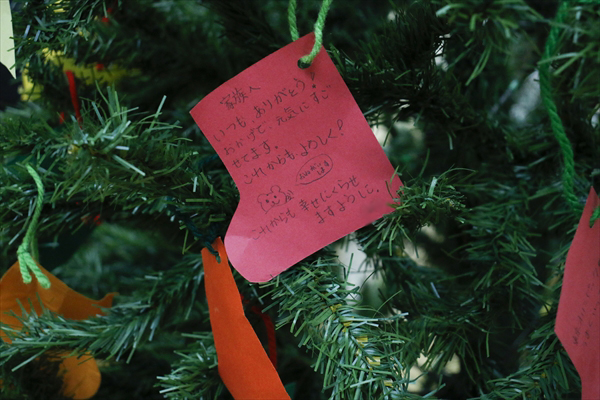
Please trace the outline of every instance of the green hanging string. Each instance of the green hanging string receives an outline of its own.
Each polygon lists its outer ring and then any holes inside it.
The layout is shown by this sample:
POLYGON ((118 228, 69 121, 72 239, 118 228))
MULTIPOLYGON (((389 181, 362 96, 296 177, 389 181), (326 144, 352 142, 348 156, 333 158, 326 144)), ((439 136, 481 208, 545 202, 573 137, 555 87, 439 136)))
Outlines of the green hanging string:
POLYGON ((582 207, 574 191, 575 175, 575 166, 573 149, 565 131, 555 103, 553 99, 552 88, 550 82, 551 78, 550 65, 548 61, 557 51, 559 42, 560 26, 564 22, 568 9, 568 2, 562 2, 559 7, 552 27, 546 42, 543 58, 544 62, 539 65, 539 75, 542 100, 549 114, 553 133, 560 146, 563 156, 564 169, 562 178, 564 195, 571 209, 578 214, 582 212, 582 207))
MULTIPOLYGON (((323 33, 326 17, 333 0, 323 0, 317 19, 314 26, 315 40, 314 46, 309 54, 302 57, 300 61, 303 67, 309 67, 317 55, 322 45, 323 39, 323 33)), ((290 33, 293 41, 297 40, 299 36, 296 20, 296 0, 290 0, 288 7, 288 20, 290 28, 290 33)))
POLYGON ((293 41, 297 40, 299 38, 299 34, 296 21, 296 4, 297 6, 296 0, 291 0, 289 1, 288 10, 288 21, 290 28, 290 32, 292 40, 293 41))
POLYGON ((32 280, 29 270, 33 273, 42 287, 46 289, 50 288, 50 281, 48 277, 44 275, 36 263, 31 254, 31 250, 34 243, 34 235, 41 212, 43 204, 44 189, 41 179, 35 170, 30 165, 26 165, 27 170, 33 178, 37 187, 38 195, 34 213, 22 243, 17 250, 17 255, 20 266, 20 270, 22 277, 24 283, 29 284, 32 280))

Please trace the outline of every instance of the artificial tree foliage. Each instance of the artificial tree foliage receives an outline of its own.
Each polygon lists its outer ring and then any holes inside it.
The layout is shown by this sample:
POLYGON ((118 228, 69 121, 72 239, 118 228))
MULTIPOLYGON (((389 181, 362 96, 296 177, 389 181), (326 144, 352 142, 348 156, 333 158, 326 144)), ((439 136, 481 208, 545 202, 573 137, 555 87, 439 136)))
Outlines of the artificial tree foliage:
MULTIPOLYGON (((455 399, 580 399, 580 377, 553 331, 566 255, 590 187, 598 184, 600 145, 600 3, 587 0, 398 0, 374 2, 334 0, 324 28, 324 45, 370 124, 381 133, 385 151, 404 183, 392 213, 310 256, 267 283, 253 284, 234 274, 243 297, 269 314, 277 327, 278 372, 292 399, 407 399, 420 397, 455 399), (352 242, 358 243, 366 261, 343 264, 337 256, 352 242), (368 279, 361 285, 350 284, 350 274, 362 271, 368 279), (446 365, 458 358, 459 372, 449 373, 446 365), (540 78, 548 87, 540 92, 540 78)), ((203 284, 202 249, 224 235, 239 201, 239 193, 227 170, 189 115, 189 109, 220 84, 291 41, 286 0, 226 0, 11 0, 19 83, 24 70, 40 92, 36 99, 11 100, 0 113, 0 273, 14 263, 38 194, 25 165, 36 168, 45 186, 44 206, 36 233, 39 262, 76 290, 93 297, 119 291, 108 315, 83 321, 71 321, 49 312, 23 319, 23 330, 12 332, 13 342, 0 347, 1 398, 30 399, 57 398, 58 377, 35 356, 48 349, 90 351, 99 362, 104 382, 95 398, 194 399, 231 398, 219 377, 203 284), (60 66, 47 60, 49 51, 59 52, 85 68, 121 68, 126 76, 110 82, 77 81, 73 89, 60 66), (72 88, 82 106, 80 122, 73 112, 72 88)), ((301 35, 312 31, 320 2, 299 1, 296 18, 301 35)), ((267 342, 261 321, 247 313, 260 339, 267 342)))

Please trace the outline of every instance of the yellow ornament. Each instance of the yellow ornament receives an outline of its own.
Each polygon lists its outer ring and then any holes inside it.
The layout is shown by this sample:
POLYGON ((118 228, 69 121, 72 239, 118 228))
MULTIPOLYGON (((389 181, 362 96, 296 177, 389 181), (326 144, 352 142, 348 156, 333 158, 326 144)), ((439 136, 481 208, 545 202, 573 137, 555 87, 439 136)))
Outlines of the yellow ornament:
MULTIPOLYGON (((55 65, 61 67, 63 72, 72 71, 75 77, 81 81, 86 85, 91 85, 97 82, 101 84, 112 84, 124 77, 138 74, 140 70, 128 70, 121 67, 117 64, 112 64, 108 66, 98 63, 81 65, 76 63, 75 59, 64 56, 64 52, 45 49, 41 51, 46 63, 50 62, 55 65)), ((32 101, 38 99, 41 94, 42 88, 41 84, 34 83, 29 76, 27 66, 23 69, 22 76, 22 86, 20 89, 21 99, 24 101, 32 101)), ((63 0, 57 0, 54 4, 54 12, 59 14, 66 11, 60 7, 63 0)), ((86 38, 88 34, 85 30, 79 30, 79 35, 86 38)), ((105 23, 109 21, 107 17, 101 18, 96 18, 105 23)), ((106 12, 111 13, 113 10, 109 8, 106 12)))
MULTIPOLYGON (((77 78, 87 85, 91 85, 95 82, 102 84, 111 84, 116 82, 126 76, 130 76, 138 74, 139 70, 128 70, 116 64, 112 64, 108 66, 101 64, 92 64, 78 65, 73 58, 65 57, 63 53, 58 51, 51 51, 46 49, 42 51, 45 61, 61 67, 63 72, 72 71, 77 78)), ((28 75, 28 69, 24 68, 22 75, 22 86, 20 92, 22 101, 31 101, 39 99, 42 90, 42 86, 33 82, 28 75)))

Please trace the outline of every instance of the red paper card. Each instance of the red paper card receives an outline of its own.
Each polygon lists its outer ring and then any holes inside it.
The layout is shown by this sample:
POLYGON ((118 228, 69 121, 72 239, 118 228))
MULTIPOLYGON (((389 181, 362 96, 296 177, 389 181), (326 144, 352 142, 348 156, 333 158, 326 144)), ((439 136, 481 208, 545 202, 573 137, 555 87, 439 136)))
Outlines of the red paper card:
POLYGON ((240 191, 240 202, 225 237, 225 245, 233 266, 249 281, 260 282, 267 281, 319 249, 393 211, 390 206, 401 183, 335 66, 323 48, 309 68, 303 70, 296 65, 299 59, 310 52, 314 42, 314 35, 310 34, 288 45, 245 70, 213 91, 194 107, 191 114, 228 169, 240 191))
POLYGON ((221 258, 220 263, 206 248, 202 250, 202 257, 205 274, 205 287, 215 345, 217 352, 219 374, 232 395, 236 399, 290 399, 274 367, 264 350, 250 323, 245 316, 240 296, 229 266, 226 252, 222 242, 219 237, 213 244, 221 258))
POLYGON ((557 314, 555 331, 574 364, 581 378, 582 384, 582 400, 595 400, 600 399, 600 224, 598 220, 590 229, 589 222, 593 211, 600 203, 598 196, 592 187, 574 238, 567 256, 561 294, 557 314))

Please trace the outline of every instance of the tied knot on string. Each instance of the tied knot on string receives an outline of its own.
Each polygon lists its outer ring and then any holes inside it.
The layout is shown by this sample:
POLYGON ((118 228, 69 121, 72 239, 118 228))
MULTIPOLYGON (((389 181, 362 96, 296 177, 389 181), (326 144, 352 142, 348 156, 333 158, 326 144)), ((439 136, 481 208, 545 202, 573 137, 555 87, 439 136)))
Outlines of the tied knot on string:
MULTIPOLYGON (((323 43, 323 33, 326 17, 332 2, 332 0, 323 0, 317 19, 314 26, 315 42, 310 53, 300 58, 298 64, 300 68, 308 68, 316 57, 323 43)), ((288 21, 290 28, 290 32, 293 42, 299 38, 299 34, 296 19, 297 0, 290 0, 288 7, 288 21)))
POLYGON ((219 160, 219 156, 215 154, 216 155, 213 155, 201 158, 197 163, 196 167, 198 171, 202 172, 207 165, 216 160, 219 160))
MULTIPOLYGON (((212 245, 218 236, 217 228, 213 223, 208 227, 207 231, 203 233, 193 222, 189 216, 181 212, 180 209, 172 204, 168 204, 167 209, 181 222, 182 222, 195 238, 199 240, 203 247, 205 247, 212 255, 216 257, 218 262, 221 262, 219 253, 212 245)), ((175 199, 170 197, 169 196, 168 201, 172 201, 175 199)))
POLYGON ((34 241, 33 237, 36 229, 43 205, 44 188, 40 177, 33 167, 26 165, 26 169, 33 178, 37 187, 38 195, 34 212, 30 223, 22 243, 17 250, 17 257, 19 262, 21 275, 24 283, 28 284, 32 282, 31 271, 37 279, 40 285, 45 289, 50 288, 50 280, 39 268, 31 253, 34 246, 34 241))

